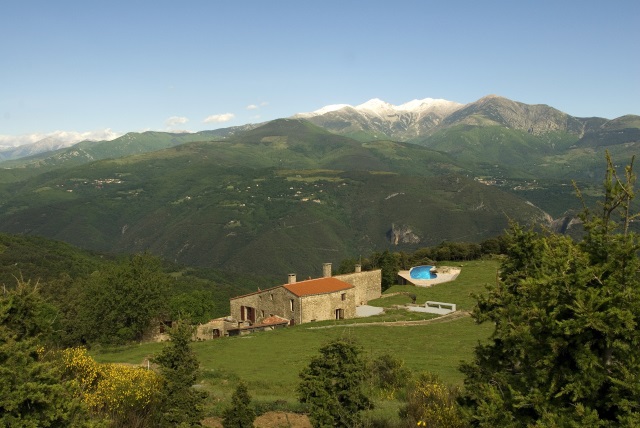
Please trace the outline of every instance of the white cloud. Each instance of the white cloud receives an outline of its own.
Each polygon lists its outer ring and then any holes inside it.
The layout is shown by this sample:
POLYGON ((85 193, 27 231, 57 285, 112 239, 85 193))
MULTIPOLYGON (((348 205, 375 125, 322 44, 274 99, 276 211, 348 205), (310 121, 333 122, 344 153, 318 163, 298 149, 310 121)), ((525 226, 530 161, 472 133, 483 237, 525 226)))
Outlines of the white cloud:
POLYGON ((266 106, 270 103, 267 102, 262 102, 259 104, 251 104, 246 107, 247 110, 256 110, 266 106))
POLYGON ((48 133, 34 133, 18 135, 0 135, 0 147, 10 148, 38 142, 46 139, 64 144, 69 145, 85 140, 112 140, 122 135, 108 128, 105 129, 88 131, 83 132, 75 131, 66 131, 58 130, 48 133))
POLYGON ((204 119, 202 123, 218 123, 227 122, 235 118, 235 115, 232 113, 224 113, 226 114, 211 115, 204 119))
POLYGON ((175 127, 173 126, 184 124, 188 122, 190 120, 186 117, 172 116, 165 120, 165 123, 167 127, 175 127))

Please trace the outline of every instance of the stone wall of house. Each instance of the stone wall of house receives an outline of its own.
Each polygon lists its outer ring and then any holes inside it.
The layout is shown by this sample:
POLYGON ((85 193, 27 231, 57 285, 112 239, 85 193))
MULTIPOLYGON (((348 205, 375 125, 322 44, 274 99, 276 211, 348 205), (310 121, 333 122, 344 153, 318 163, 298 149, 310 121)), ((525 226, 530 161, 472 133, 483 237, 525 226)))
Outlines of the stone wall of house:
POLYGON ((230 300, 231 317, 238 321, 242 320, 241 308, 242 306, 254 308, 256 312, 255 317, 255 323, 261 323, 262 320, 272 315, 276 315, 288 319, 293 319, 297 325, 300 321, 299 298, 285 288, 280 286, 236 298, 230 300))
POLYGON ((381 270, 376 270, 372 271, 358 272, 348 274, 336 275, 335 278, 350 284, 354 286, 356 290, 355 297, 355 305, 362 305, 366 304, 371 300, 376 299, 381 297, 381 270))
POLYGON ((341 309, 342 313, 341 317, 345 319, 356 317, 355 304, 355 298, 356 292, 355 287, 345 290, 315 295, 303 296, 300 299, 302 317, 299 322, 304 323, 309 322, 336 319, 336 310, 341 309))

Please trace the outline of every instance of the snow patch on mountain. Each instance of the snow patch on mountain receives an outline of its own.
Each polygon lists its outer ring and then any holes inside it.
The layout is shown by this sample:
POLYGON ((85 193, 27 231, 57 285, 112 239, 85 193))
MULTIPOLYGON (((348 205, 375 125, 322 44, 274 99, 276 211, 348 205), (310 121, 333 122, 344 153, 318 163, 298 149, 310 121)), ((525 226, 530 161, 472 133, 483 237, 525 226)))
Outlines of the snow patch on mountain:
POLYGON ((295 116, 298 117, 310 117, 320 115, 339 110, 346 107, 351 107, 350 105, 346 104, 336 104, 332 105, 329 105, 321 108, 315 111, 308 113, 301 113, 295 116))
POLYGON ((304 113, 300 113, 294 116, 305 118, 323 115, 329 113, 339 111, 346 108, 351 108, 361 113, 378 115, 379 116, 386 116, 397 113, 423 113, 436 110, 449 113, 458 109, 464 106, 463 104, 442 99, 424 98, 426 99, 415 99, 406 103, 397 106, 384 101, 377 98, 373 98, 361 104, 354 106, 347 104, 335 104, 326 106, 312 112, 304 113))

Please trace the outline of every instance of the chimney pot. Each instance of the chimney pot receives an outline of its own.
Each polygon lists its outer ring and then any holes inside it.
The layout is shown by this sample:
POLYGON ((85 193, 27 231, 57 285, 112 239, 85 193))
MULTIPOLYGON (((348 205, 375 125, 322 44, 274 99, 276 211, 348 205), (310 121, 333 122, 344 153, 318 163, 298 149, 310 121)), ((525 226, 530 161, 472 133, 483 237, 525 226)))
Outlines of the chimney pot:
POLYGON ((296 283, 296 275, 295 273, 291 273, 289 274, 288 275, 288 284, 291 284, 296 283))

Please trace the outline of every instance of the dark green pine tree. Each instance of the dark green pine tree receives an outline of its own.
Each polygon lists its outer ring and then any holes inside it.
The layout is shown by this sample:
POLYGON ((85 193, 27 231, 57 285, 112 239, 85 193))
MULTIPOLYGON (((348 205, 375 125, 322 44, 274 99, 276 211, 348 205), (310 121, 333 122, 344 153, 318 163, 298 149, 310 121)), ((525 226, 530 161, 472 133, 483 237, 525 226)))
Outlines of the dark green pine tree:
POLYGON ((169 331, 170 340, 153 362, 159 365, 159 370, 163 380, 161 395, 161 410, 159 416, 159 425, 163 427, 184 427, 201 426, 201 421, 203 417, 203 405, 208 393, 194 388, 199 372, 199 362, 190 344, 194 329, 186 320, 179 320, 169 331))
POLYGON ((224 428, 253 428, 256 415, 251 403, 251 398, 248 392, 247 386, 244 382, 240 382, 237 387, 232 397, 232 401, 231 406, 227 408, 224 412, 222 424, 224 428))
POLYGON ((472 426, 491 427, 557 426, 596 427, 640 427, 640 262, 638 258, 640 243, 638 235, 629 231, 631 201, 633 197, 633 162, 625 169, 625 178, 618 178, 608 156, 608 171, 601 211, 596 215, 585 209, 583 216, 586 235, 582 242, 576 243, 564 236, 539 234, 512 226, 507 257, 501 268, 498 282, 489 288, 487 294, 480 296, 473 315, 477 322, 495 322, 495 330, 489 342, 476 348, 474 362, 461 366, 465 376, 465 389, 461 402, 472 426))
POLYGON ((373 407, 369 399, 363 392, 363 386, 366 376, 366 362, 360 357, 360 349, 353 342, 338 338, 319 349, 321 355, 313 358, 307 367, 302 370, 300 374, 301 381, 298 387, 299 401, 309 405, 310 419, 314 427, 357 427, 362 411, 373 407))
POLYGON ((74 392, 73 385, 62 378, 60 367, 55 360, 47 359, 46 337, 50 336, 53 313, 40 296, 36 288, 27 282, 19 281, 15 290, 0 291, 0 426, 13 427, 42 427, 87 426, 87 413, 74 392))

